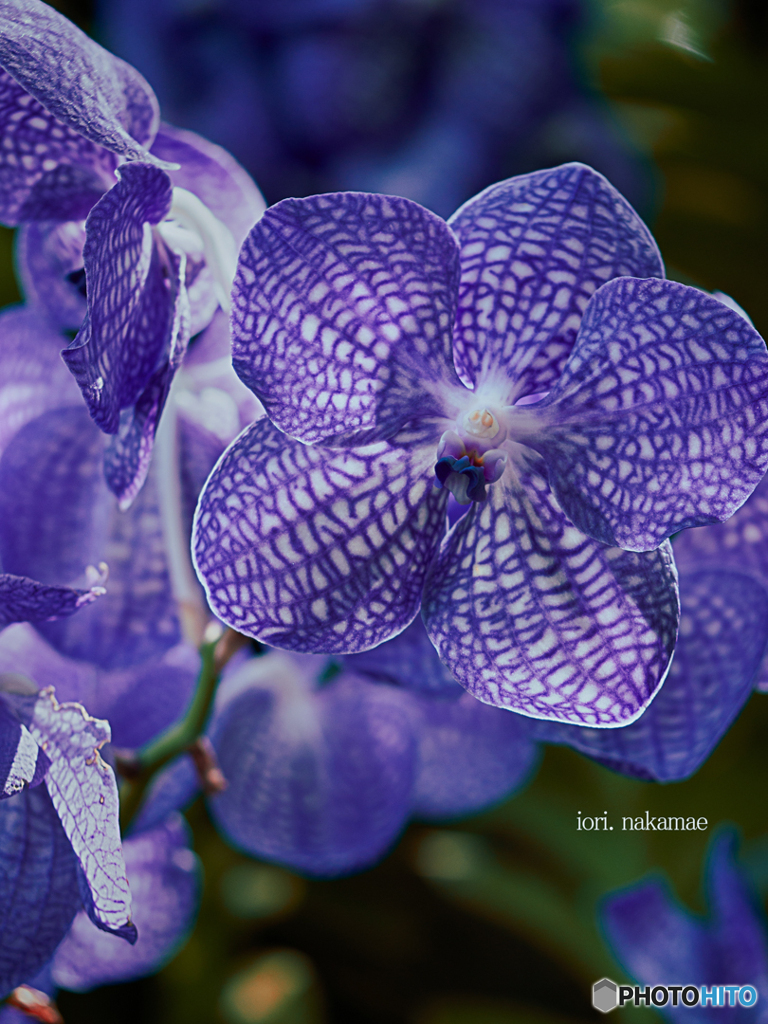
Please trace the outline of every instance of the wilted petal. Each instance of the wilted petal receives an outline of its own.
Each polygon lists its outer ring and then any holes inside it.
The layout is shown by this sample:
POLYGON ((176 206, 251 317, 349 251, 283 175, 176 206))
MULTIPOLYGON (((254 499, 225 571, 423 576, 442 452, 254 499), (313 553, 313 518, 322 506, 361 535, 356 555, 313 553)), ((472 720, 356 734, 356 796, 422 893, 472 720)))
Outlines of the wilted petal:
POLYGON ((423 611, 426 627, 443 661, 461 684, 481 700, 537 718, 608 727, 627 723, 640 716, 665 676, 674 648, 679 612, 675 570, 669 544, 653 552, 637 554, 603 546, 583 534, 568 521, 553 500, 539 463, 531 463, 515 482, 511 472, 490 488, 487 502, 474 506, 449 534, 426 582, 423 611))
POLYGON ((60 13, 38 0, 4 0, 0 5, 0 63, 10 75, 50 113, 81 136, 117 155, 134 159, 148 159, 144 147, 150 145, 156 133, 159 121, 157 101, 149 85, 135 69, 97 44, 60 13))
POLYGON ((462 695, 462 689, 440 660, 427 634, 421 616, 417 617, 403 632, 373 649, 344 657, 344 663, 347 668, 372 678, 410 689, 427 693, 458 697, 462 695))
POLYGON ((589 303, 574 350, 559 381, 547 397, 533 407, 540 427, 524 440, 544 456, 553 491, 570 520, 594 538, 632 550, 648 550, 683 528, 724 520, 734 513, 756 486, 768 465, 768 355, 764 342, 745 319, 706 293, 674 282, 624 278, 605 285, 589 303))
POLYGON ((419 734, 419 763, 411 810, 414 815, 428 819, 458 816, 474 812, 509 795, 528 778, 537 758, 537 746, 532 737, 532 722, 503 709, 491 707, 465 692, 457 701, 423 694, 414 697, 420 713, 419 734))
POLYGON ((119 182, 95 205, 86 222, 86 241, 83 253, 87 285, 88 318, 81 331, 62 355, 78 383, 94 420, 107 434, 118 431, 120 410, 133 405, 149 381, 169 344, 174 316, 174 296, 169 294, 166 268, 150 228, 165 217, 171 205, 171 183, 166 173, 150 164, 134 163, 121 166, 119 182))
POLYGON ((127 838, 124 844, 125 863, 134 906, 134 918, 139 934, 137 942, 131 946, 95 928, 84 911, 77 915, 68 934, 57 950, 53 962, 53 978, 57 985, 73 991, 86 991, 99 985, 125 981, 157 971, 175 954, 186 939, 194 923, 200 896, 201 872, 198 860, 190 848, 190 833, 182 818, 176 815, 151 830, 127 838))
MULTIPOLYGON (((15 241, 16 267, 27 303, 41 313, 52 326, 66 330, 79 330, 86 315, 85 276, 83 266, 84 224, 79 221, 67 221, 60 223, 49 221, 36 221, 24 225, 17 231, 15 241)), ((58 345, 59 351, 63 340, 59 337, 58 345)))
POLYGON ((233 628, 273 645, 301 651, 349 653, 370 648, 403 629, 418 612, 424 575, 445 529, 445 493, 431 487, 431 449, 419 443, 382 442, 350 453, 320 449, 290 439, 265 419, 245 431, 220 460, 199 500, 192 550, 213 611, 233 628))
POLYGON ((508 394, 510 403, 522 396, 548 390, 557 379, 572 348, 581 318, 590 298, 599 287, 616 276, 664 277, 663 264, 652 235, 629 204, 603 176, 583 164, 571 163, 494 184, 463 205, 449 221, 461 244, 461 280, 453 357, 461 377, 473 386, 501 372, 509 378, 508 394))
POLYGON ((680 584, 682 610, 678 640, 669 674, 654 700, 637 721, 624 728, 599 730, 552 723, 541 723, 536 730, 537 739, 569 745, 622 774, 664 782, 679 781, 693 774, 707 759, 749 697, 768 638, 768 592, 753 579, 731 571, 707 570, 681 573, 680 584))
POLYGON ((14 795, 26 787, 32 787, 41 783, 50 763, 49 759, 32 738, 27 728, 5 704, 0 695, 0 800, 14 795))
POLYGON ((67 617, 105 593, 105 589, 101 584, 95 585, 88 589, 79 589, 63 586, 50 586, 28 578, 0 572, 0 628, 14 622, 40 622, 67 617))
POLYGON ((151 153, 164 161, 179 164, 178 168, 168 172, 174 186, 183 188, 198 196, 206 206, 231 232, 237 249, 241 246, 247 234, 266 209, 266 203, 255 183, 246 170, 224 149, 196 134, 163 123, 151 147, 151 153))
POLYGON ((371 441, 392 436, 406 420, 442 411, 441 390, 451 383, 460 386, 453 369, 450 338, 454 317, 458 276, 458 246, 443 220, 409 200, 362 193, 341 193, 285 200, 270 208, 248 236, 241 252, 233 292, 233 363, 241 379, 257 394, 275 423, 289 434, 311 444, 338 435, 371 441))
POLYGON ((85 566, 106 561, 112 574, 106 596, 65 621, 38 624, 39 631, 65 655, 90 661, 106 669, 125 668, 161 655, 180 641, 180 631, 169 579, 154 474, 129 511, 122 514, 104 482, 102 468, 103 438, 81 405, 42 415, 17 434, 0 461, 0 552, 5 570, 34 577, 52 585, 76 581, 85 566))
POLYGON ((410 717, 402 699, 410 695, 345 675, 316 690, 311 677, 322 659, 301 660, 276 652, 250 661, 224 684, 210 735, 229 788, 209 801, 212 814, 228 840, 251 854, 283 863, 308 874, 324 876, 346 873, 367 866, 391 844, 406 820, 414 777, 416 752, 410 717))
POLYGON ((77 860, 44 785, 0 802, 0 998, 4 998, 17 986, 33 977, 49 959, 68 929, 80 905, 77 874, 77 860))
POLYGON ((88 911, 95 924, 134 943, 137 930, 131 921, 131 902, 121 849, 118 819, 119 805, 116 781, 113 771, 101 758, 98 750, 111 739, 109 725, 106 721, 90 718, 80 704, 58 704, 50 688, 39 695, 29 727, 30 735, 46 753, 51 762, 46 778, 46 786, 86 879, 90 897, 88 911))

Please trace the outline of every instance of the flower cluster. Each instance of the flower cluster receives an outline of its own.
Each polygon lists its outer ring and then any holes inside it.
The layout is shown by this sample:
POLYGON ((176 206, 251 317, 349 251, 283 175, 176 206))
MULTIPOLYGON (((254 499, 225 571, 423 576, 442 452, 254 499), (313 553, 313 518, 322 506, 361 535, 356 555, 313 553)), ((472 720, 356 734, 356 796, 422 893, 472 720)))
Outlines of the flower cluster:
POLYGON ((578 163, 502 181, 464 205, 448 223, 408 199, 354 192, 283 201, 266 212, 256 185, 227 152, 161 122, 154 94, 143 78, 38 0, 0 3, 0 217, 18 231, 16 255, 26 303, 0 314, 0 906, 13 931, 0 930, 0 998, 22 984, 83 989, 158 969, 189 933, 199 898, 199 871, 180 812, 201 790, 221 834, 245 852, 321 877, 359 870, 383 854, 411 816, 439 820, 475 811, 515 791, 531 776, 540 742, 565 743, 628 775, 670 781, 693 773, 725 732, 754 685, 768 637, 768 579, 758 554, 743 566, 744 547, 762 542, 763 491, 749 498, 768 465, 768 352, 746 317, 715 297, 665 279, 656 244, 634 210, 601 175, 578 163), (677 539, 679 578, 668 537, 691 526, 723 522, 677 539))

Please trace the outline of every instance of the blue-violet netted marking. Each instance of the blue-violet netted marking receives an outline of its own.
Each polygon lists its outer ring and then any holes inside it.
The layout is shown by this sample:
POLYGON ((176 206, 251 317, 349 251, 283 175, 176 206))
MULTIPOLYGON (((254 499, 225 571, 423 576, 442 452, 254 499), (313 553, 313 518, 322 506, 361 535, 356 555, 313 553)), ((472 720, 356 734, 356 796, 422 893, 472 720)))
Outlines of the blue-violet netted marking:
POLYGON ((501 182, 469 201, 447 223, 408 199, 346 192, 281 202, 269 211, 243 244, 233 292, 233 364, 268 412, 232 444, 212 474, 199 503, 193 542, 197 566, 216 614, 237 629, 288 650, 339 653, 367 650, 403 629, 420 610, 439 656, 458 680, 480 699, 534 717, 601 727, 628 724, 641 714, 666 676, 680 617, 676 573, 667 537, 687 527, 724 520, 744 502, 767 467, 768 352, 747 319, 703 291, 665 280, 657 246, 640 218, 606 180, 584 165, 571 164, 501 182), (471 507, 447 534, 445 509, 449 493, 471 507))

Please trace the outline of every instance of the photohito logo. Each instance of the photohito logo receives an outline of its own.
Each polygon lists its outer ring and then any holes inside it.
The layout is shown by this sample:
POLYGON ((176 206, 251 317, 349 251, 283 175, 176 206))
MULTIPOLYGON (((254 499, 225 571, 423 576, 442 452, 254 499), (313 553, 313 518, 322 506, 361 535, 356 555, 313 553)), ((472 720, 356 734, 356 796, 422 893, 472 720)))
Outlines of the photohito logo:
POLYGON ((758 994, 756 988, 750 985, 725 985, 699 986, 668 985, 646 986, 642 989, 638 986, 618 985, 609 978, 604 978, 594 983, 592 991, 592 1006, 604 1014, 629 1003, 635 1006, 662 1007, 667 1005, 693 1007, 697 1005, 717 1007, 735 1006, 752 1007, 758 1002, 758 994))

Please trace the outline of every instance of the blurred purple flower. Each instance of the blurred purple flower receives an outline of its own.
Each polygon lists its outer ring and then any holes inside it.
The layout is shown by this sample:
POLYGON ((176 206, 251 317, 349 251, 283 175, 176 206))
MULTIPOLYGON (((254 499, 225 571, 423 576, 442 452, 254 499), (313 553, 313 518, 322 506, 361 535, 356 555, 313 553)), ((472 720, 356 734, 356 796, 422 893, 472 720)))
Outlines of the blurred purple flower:
POLYGON ((271 644, 298 651, 350 653, 369 649, 403 629, 421 609, 431 639, 453 676, 480 699, 538 718, 604 728, 629 724, 644 712, 668 671, 678 627, 677 577, 667 536, 687 527, 726 519, 748 497, 768 465, 765 431, 768 358, 763 340, 742 316, 702 291, 664 280, 661 258, 646 227, 613 187, 587 167, 567 165, 494 185, 460 209, 449 225, 409 200, 349 193, 285 201, 268 211, 243 246, 233 294, 234 366, 273 420, 258 422, 240 436, 213 470, 198 506, 193 551, 211 606, 231 626, 271 644), (446 491, 471 507, 444 539, 446 491))
POLYGON ((270 201, 344 188, 406 196, 445 216, 488 183, 534 168, 577 158, 600 169, 634 201, 648 206, 649 176, 614 124, 603 101, 590 91, 578 66, 577 34, 585 6, 577 0, 451 0, 437 4, 408 4, 390 0, 317 0, 234 3, 220 0, 192 6, 176 2, 100 0, 100 21, 109 46, 141 69, 154 86, 170 119, 219 142, 239 158, 263 186, 270 201))
POLYGON ((731 830, 722 830, 711 842, 704 881, 708 910, 707 917, 703 919, 693 914, 676 900, 665 880, 654 878, 639 882, 605 898, 601 911, 601 920, 607 940, 615 956, 633 979, 643 985, 752 985, 758 990, 758 1000, 754 1007, 668 1006, 660 1008, 661 1015, 674 1022, 691 1021, 695 1024, 718 1020, 733 1022, 761 1021, 766 1018, 768 995, 768 947, 763 913, 736 861, 736 834, 731 830))

